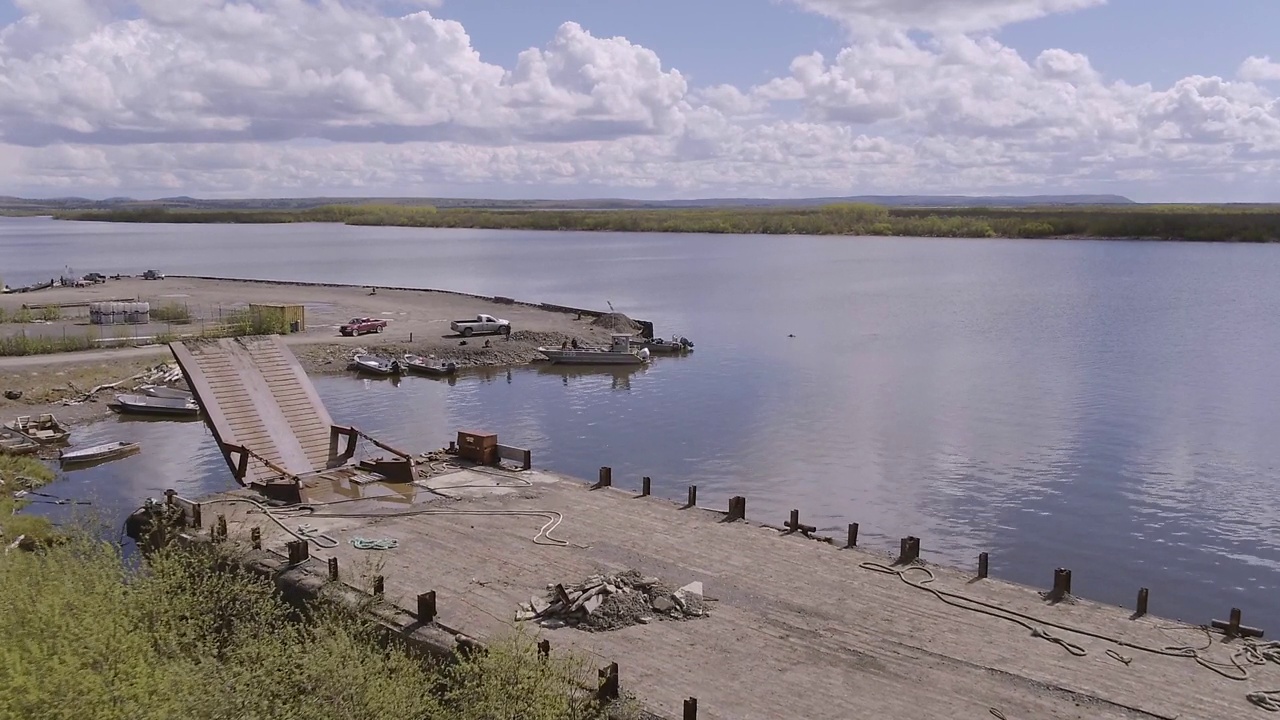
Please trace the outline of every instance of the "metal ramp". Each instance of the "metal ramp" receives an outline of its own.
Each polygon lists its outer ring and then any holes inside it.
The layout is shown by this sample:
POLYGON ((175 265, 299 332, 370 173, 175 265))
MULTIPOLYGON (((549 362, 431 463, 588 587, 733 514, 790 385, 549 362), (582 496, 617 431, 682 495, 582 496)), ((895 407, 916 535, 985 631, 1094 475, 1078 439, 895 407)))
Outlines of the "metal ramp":
POLYGON ((382 444, 353 428, 335 426, 303 368, 278 335, 177 342, 169 344, 235 477, 244 485, 268 487, 282 483, 298 485, 303 477, 346 465, 355 454, 355 443, 360 436, 402 457, 392 463, 411 463, 409 456, 382 444), (339 455, 339 439, 346 437, 346 449, 339 455))

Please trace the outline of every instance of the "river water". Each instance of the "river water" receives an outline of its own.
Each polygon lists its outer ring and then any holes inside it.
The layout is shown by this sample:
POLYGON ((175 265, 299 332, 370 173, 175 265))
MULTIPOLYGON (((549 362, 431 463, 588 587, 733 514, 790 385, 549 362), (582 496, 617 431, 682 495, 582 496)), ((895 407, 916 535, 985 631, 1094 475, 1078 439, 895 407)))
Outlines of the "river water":
MULTIPOLYGON (((398 383, 328 376, 315 382, 336 421, 360 426, 414 450, 440 447, 461 427, 489 428, 508 442, 533 448, 536 465, 593 479, 600 465, 612 465, 616 485, 638 486, 641 475, 653 476, 655 493, 683 499, 687 485, 698 484, 700 505, 724 506, 731 495, 747 496, 749 516, 779 524, 796 507, 804 521, 841 536, 847 522, 860 522, 863 544, 892 550, 903 535, 921 536, 926 560, 969 567, 988 550, 993 575, 1044 587, 1056 566, 1072 568, 1076 594, 1131 607, 1139 586, 1151 588, 1151 612, 1201 623, 1241 606, 1247 624, 1280 623, 1280 482, 1280 404, 1279 247, 1123 242, 597 234, 344 227, 335 225, 185 226, 70 223, 39 219, 0 219, 0 277, 12 286, 73 272, 136 273, 151 267, 168 273, 430 287, 618 310, 694 339, 698 348, 689 358, 661 358, 637 373, 555 372, 532 368, 466 373, 452 383, 410 377, 398 383)), ((90 498, 113 520, 168 486, 191 495, 228 488, 230 477, 203 424, 110 420, 80 431, 77 444, 114 439, 140 439, 145 451, 133 458, 66 476, 48 492, 90 498)))

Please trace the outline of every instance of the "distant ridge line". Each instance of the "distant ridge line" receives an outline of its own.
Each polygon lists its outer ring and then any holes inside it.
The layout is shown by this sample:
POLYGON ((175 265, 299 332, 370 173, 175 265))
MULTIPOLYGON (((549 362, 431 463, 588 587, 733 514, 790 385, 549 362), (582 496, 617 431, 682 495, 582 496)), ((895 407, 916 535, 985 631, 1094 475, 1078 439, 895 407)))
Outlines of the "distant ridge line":
POLYGON ((632 209, 670 209, 736 207, 777 208, 818 206, 836 203, 866 203, 894 207, 958 208, 965 207, 1013 208, 1020 207, 1136 205, 1135 201, 1120 195, 1097 194, 1019 195, 870 195, 799 198, 712 198, 677 200, 637 200, 617 198, 562 200, 536 199, 512 200, 473 198, 391 197, 328 197, 205 199, 184 196, 142 200, 125 197, 114 197, 100 200, 78 197, 34 199, 0 196, 0 211, 18 211, 115 210, 135 208, 163 208, 193 210, 303 210, 326 205, 355 205, 359 204, 430 205, 438 208, 584 210, 632 209))

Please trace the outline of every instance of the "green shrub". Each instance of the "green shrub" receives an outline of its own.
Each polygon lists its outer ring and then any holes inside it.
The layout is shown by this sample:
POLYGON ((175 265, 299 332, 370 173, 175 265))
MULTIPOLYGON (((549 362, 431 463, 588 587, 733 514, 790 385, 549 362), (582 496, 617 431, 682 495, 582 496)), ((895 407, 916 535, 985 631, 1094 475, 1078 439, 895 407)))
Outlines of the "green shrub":
POLYGON ((191 318, 191 314, 188 306, 181 303, 172 302, 155 306, 150 309, 150 320, 158 322, 174 322, 181 323, 190 322, 191 318))
POLYGON ((517 635, 454 665, 432 665, 383 637, 373 625, 327 605, 311 605, 300 614, 282 600, 271 583, 249 575, 219 549, 165 550, 151 557, 143 571, 127 571, 117 547, 79 536, 41 552, 0 555, 0 588, 7 610, 0 614, 0 635, 6 639, 0 657, 0 720, 46 718, 53 720, 224 718, 335 720, 516 720, 588 720, 602 715, 580 690, 594 679, 579 662, 562 655, 540 660, 529 638, 517 635))

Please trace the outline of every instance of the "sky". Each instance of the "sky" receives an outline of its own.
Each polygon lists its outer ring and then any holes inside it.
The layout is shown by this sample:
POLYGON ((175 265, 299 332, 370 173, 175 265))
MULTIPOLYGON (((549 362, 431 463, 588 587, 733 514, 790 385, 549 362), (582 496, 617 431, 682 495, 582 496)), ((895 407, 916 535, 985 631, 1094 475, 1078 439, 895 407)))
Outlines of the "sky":
POLYGON ((0 194, 30 197, 164 197, 431 196, 505 198, 628 198, 785 197, 880 194, 1024 194, 1117 193, 1143 202, 1280 202, 1280 2, 1269 0, 566 0, 0 0, 0 194))

